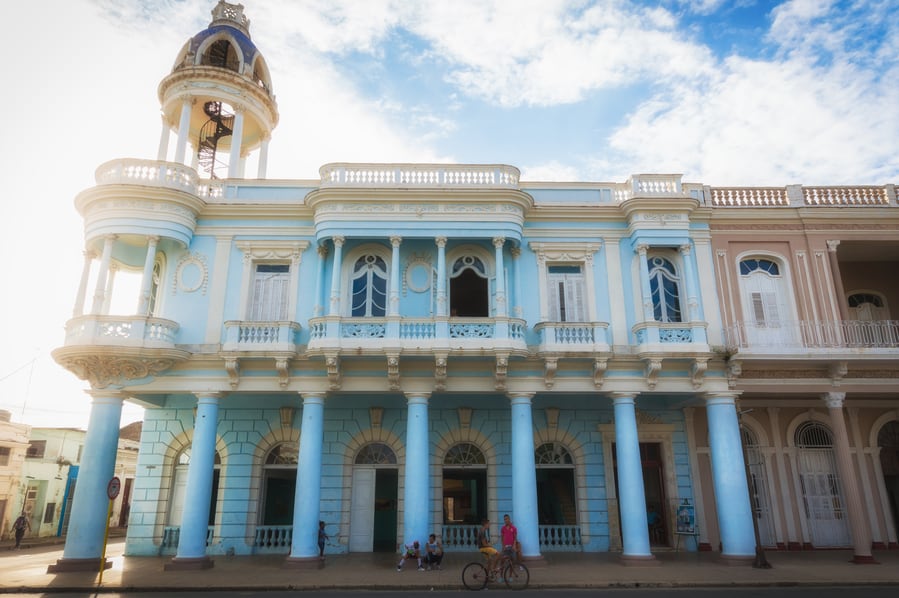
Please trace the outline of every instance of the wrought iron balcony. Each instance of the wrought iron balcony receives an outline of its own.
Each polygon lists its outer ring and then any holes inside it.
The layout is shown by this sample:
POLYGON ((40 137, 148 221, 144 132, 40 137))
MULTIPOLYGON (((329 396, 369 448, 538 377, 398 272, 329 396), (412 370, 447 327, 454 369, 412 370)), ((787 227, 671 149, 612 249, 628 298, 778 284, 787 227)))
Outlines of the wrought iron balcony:
POLYGON ((834 349, 869 350, 874 353, 881 349, 899 349, 899 320, 865 321, 847 320, 837 321, 812 321, 804 320, 759 324, 752 322, 739 322, 726 330, 726 345, 729 351, 773 353, 790 353, 800 349, 834 349))

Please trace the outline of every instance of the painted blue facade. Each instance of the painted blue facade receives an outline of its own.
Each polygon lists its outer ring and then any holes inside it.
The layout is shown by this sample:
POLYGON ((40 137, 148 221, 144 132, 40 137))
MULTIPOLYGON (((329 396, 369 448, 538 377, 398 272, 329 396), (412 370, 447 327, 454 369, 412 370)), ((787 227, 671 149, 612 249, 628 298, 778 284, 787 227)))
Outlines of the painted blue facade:
MULTIPOLYGON (((326 164, 317 180, 265 181, 263 158, 258 179, 242 178, 243 163, 233 158, 225 180, 169 160, 166 129, 158 161, 114 161, 98 168, 98 184, 75 199, 85 221, 87 259, 75 315, 55 359, 89 382, 101 401, 133 400, 147 407, 127 535, 127 555, 173 554, 171 568, 212 566, 211 555, 279 553, 298 566, 318 559, 315 531, 322 520, 332 541, 327 552, 395 551, 401 544, 437 533, 449 550, 472 550, 480 519, 490 518, 496 537, 503 513, 512 515, 527 559, 552 551, 619 552, 625 560, 652 560, 654 550, 719 548, 727 558, 752 559, 756 546, 736 398, 738 370, 728 360, 712 227, 714 190, 673 175, 634 175, 623 183, 524 183, 515 167, 503 165, 326 164), (108 276, 113 264, 142 272, 138 310, 130 315, 108 314, 108 276), (680 538, 675 513, 685 500, 696 507, 697 529, 680 538)), ((201 63, 202 44, 182 59, 202 85, 192 87, 177 68, 159 87, 168 128, 177 133, 176 157, 184 153, 203 121, 193 106, 210 102, 233 103, 232 73, 201 63)), ((278 120, 274 99, 245 68, 247 102, 233 117, 233 136, 221 152, 267 151, 267 136, 278 120)), ((68 539, 62 568, 93 556, 97 517, 83 516, 85 530, 68 539)), ((105 445, 118 412, 96 408, 88 436, 105 445)), ((106 474, 85 464, 74 507, 90 510, 90 480, 106 474)), ((194 39, 221 39, 225 26, 217 16, 215 33, 194 39)), ((248 42, 242 24, 232 43, 248 42)))

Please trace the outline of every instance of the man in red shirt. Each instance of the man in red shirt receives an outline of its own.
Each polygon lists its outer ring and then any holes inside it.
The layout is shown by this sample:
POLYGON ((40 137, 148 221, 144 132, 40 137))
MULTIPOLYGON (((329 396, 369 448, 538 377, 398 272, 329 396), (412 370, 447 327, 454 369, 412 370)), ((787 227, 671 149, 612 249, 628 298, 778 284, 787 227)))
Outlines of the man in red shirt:
POLYGON ((503 553, 514 560, 517 560, 515 547, 517 543, 517 529, 512 523, 509 515, 507 513, 504 517, 504 524, 501 530, 501 534, 503 553))

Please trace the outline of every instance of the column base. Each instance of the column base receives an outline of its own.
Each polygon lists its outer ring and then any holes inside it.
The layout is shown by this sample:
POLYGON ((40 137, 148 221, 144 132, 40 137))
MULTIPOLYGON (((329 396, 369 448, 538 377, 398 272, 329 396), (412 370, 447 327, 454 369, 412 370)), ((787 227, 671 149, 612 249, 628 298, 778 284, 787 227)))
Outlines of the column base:
POLYGON ((854 555, 850 562, 854 564, 881 564, 871 555, 854 555))
MULTIPOLYGON (((96 558, 66 558, 58 559, 56 563, 48 566, 47 573, 81 572, 86 571, 100 572, 100 557, 96 558)), ((103 570, 112 568, 112 560, 106 559, 103 563, 103 570)))
POLYGON ((730 566, 750 566, 755 564, 757 556, 752 555, 727 555, 721 554, 718 560, 719 564, 730 566))
POLYGON ((325 567, 325 561, 318 556, 310 557, 294 557, 288 556, 282 564, 282 569, 319 569, 325 567))
POLYGON ((182 557, 174 557, 170 562, 165 564, 164 569, 166 571, 206 570, 214 567, 214 561, 206 555, 202 557, 194 557, 190 558, 182 557))
POLYGON ((619 558, 619 564, 626 566, 648 567, 661 566, 662 564, 655 556, 650 554, 650 555, 641 556, 635 555, 621 555, 619 558))

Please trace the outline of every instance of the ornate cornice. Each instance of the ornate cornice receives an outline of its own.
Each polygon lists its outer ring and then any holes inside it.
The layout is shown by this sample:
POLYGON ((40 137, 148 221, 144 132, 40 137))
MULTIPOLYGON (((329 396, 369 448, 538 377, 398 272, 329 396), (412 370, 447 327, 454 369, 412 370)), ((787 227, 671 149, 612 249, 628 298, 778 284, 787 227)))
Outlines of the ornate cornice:
POLYGON ((114 353, 97 353, 95 349, 92 353, 79 352, 54 352, 54 358, 62 366, 76 375, 80 379, 88 381, 93 389, 103 389, 113 386, 123 386, 130 382, 163 373, 179 362, 187 359, 190 355, 187 351, 173 350, 143 350, 139 353, 128 353, 117 347, 114 353))

